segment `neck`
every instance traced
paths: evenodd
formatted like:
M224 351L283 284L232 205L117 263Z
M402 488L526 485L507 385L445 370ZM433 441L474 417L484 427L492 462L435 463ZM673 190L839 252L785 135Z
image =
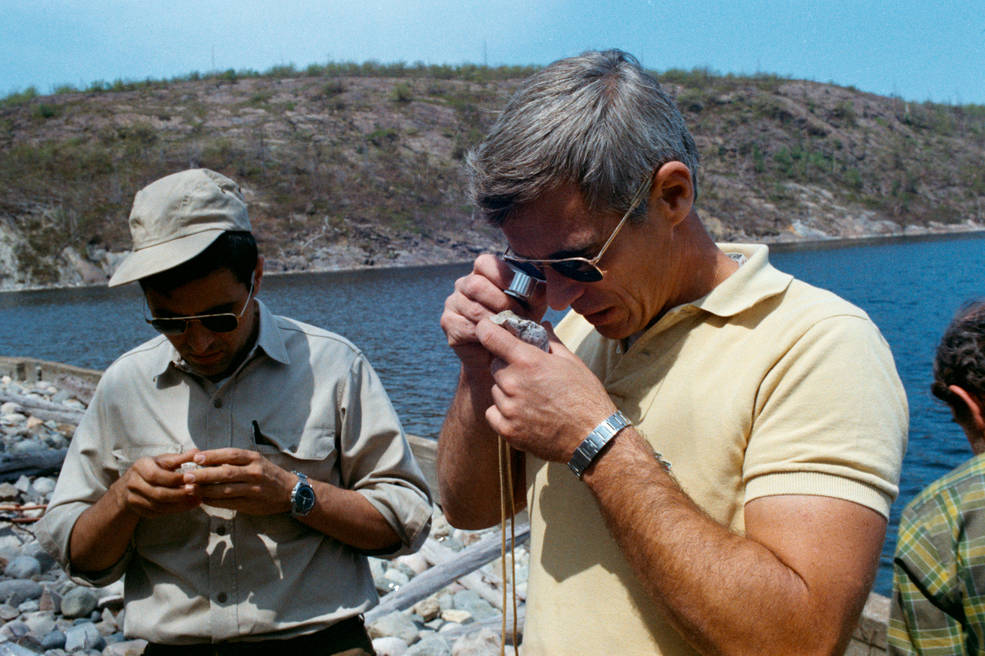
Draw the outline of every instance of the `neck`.
M684 221L675 227L674 249L676 257L677 288L679 292L665 310L675 306L693 301L706 295L737 270L739 265L720 250L693 209Z

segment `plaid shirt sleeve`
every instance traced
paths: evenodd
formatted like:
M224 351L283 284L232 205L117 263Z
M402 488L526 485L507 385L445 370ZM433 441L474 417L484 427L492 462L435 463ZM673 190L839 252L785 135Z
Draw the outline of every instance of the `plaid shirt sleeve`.
M904 511L900 524L894 567L893 595L888 633L889 653L931 655L979 654L985 647L985 524L985 455L971 460L931 485L913 500Z

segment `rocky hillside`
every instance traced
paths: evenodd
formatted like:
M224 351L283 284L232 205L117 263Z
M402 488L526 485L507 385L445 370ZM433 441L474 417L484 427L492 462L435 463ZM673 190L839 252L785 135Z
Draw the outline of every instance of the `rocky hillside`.
M482 250L503 247L498 234L473 218L464 197L463 154L478 141L528 69L381 66L369 64L277 68L262 75L234 71L203 77L196 74L167 82L96 84L86 90L64 89L49 97L27 92L0 100L0 290L103 282L130 245L125 220L135 191L158 177L186 167L205 166L227 174L241 183L251 204L251 215L271 272L421 264L465 260ZM721 239L779 241L985 229L985 107L910 103L832 85L767 76L745 77L719 76L700 71L657 74L680 104L701 149L699 210L715 236Z

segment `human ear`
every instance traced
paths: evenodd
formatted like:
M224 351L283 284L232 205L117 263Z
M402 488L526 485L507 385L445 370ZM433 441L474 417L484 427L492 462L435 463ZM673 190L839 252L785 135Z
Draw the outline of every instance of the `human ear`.
M949 385L948 390L959 400L955 402L961 404L961 408L954 408L955 421L963 428L973 448L985 438L985 416L983 416L983 403L963 388L957 385Z
M659 207L675 226L685 219L692 210L694 199L694 189L690 169L683 163L679 161L670 161L662 165L654 175L649 203L653 207Z
M259 293L263 274L264 258L262 255L258 255L254 276L254 296Z

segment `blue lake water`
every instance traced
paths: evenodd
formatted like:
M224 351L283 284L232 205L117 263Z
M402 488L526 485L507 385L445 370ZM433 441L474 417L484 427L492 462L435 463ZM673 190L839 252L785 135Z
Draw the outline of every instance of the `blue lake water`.
M864 242L774 250L771 256L774 265L808 282L832 290L865 309L881 329L891 347L908 395L911 416L910 441L903 468L900 497L895 506L875 590L887 595L891 587L891 560L899 511L920 489L971 456L963 434L951 421L949 411L929 394L932 357L939 337L961 303L985 295L985 234L940 239ZM467 264L434 267L266 277L259 297L275 312L328 328L348 337L365 351L379 373L409 433L435 437L456 382L457 360L448 348L437 321L454 280L469 270ZM89 288L0 294L0 354L28 356L98 369L104 369L118 354L155 334L141 319L142 300L135 285L121 289Z

